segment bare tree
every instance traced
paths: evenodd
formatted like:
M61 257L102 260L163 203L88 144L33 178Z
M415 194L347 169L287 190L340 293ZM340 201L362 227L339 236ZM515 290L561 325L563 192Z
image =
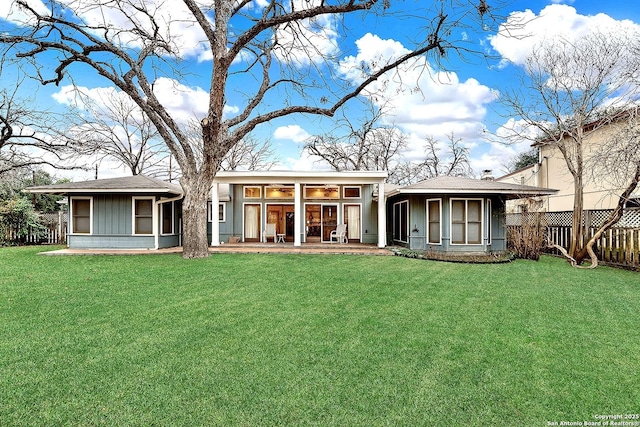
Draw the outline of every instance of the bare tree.
M275 119L300 114L331 117L349 101L359 96L367 86L397 69L399 65L432 52L437 59L460 47L455 39L460 32L452 29L467 26L474 19L484 29L491 23L489 15L494 11L485 0L456 0L422 4L425 9L417 13L418 4L412 4L412 16L423 16L425 28L411 29L412 37L423 36L410 51L399 56L361 65L361 80L354 84L334 69L335 53L321 49L319 41L328 39L321 30L323 21L330 21L330 30L339 29L346 15L375 14L396 18L390 11L391 0L329 0L301 1L270 0L261 8L251 0L229 0L165 2L143 2L131 0L48 1L45 9L36 8L25 0L14 0L13 4L25 16L14 29L0 34L0 41L10 53L33 67L33 75L44 84L59 84L76 73L91 70L131 97L152 122L181 169L181 184L185 192L183 202L183 257L208 257L206 202L212 181L228 151L258 126ZM190 75L183 67L181 49L193 42L180 39L181 34L188 25L199 29L202 57L210 55L212 60L201 63L198 72L208 74L210 85L207 112L201 120L202 142L201 154L197 154L178 119L156 93L154 85L161 77L187 82ZM246 101L234 115L225 110L227 96L231 89L246 96ZM235 77L249 74L254 78L255 86L237 87ZM272 94L282 101L277 104L268 102ZM52 70L44 67L53 59L57 61Z
M225 156L221 165L221 170L271 170L279 161L269 139L261 142L249 135L234 145Z
M471 176L473 172L470 165L469 158L469 150L463 143L462 137L457 139L453 133L447 136L447 143L443 149L442 143L433 136L427 136L424 148L425 158L421 161L401 161L391 170L389 181L396 184L403 185L409 185L423 180L440 176Z
M592 157L593 162L596 166L591 169L592 175L598 175L600 179L607 177L611 188L624 188L618 195L618 202L610 214L594 233L585 245L585 249L591 260L590 268L595 268L598 264L598 259L593 247L603 234L619 222L623 215L628 202L640 183L640 123L640 111L635 107L619 115L613 124L617 128L610 137L605 140Z
M35 98L20 98L21 90L24 81L24 77L16 82L11 89L4 88L0 90L0 175L15 169L30 169L38 166L47 165L62 169L74 169L78 167L69 163L74 151L74 147L60 139L57 124L64 121L60 116L51 112L37 109Z
M638 39L636 34L606 33L597 31L576 41L561 38L545 41L536 47L526 62L520 90L506 91L502 101L527 124L520 131L513 134L516 143L529 138L531 128L536 128L538 137L534 142L539 146L549 146L558 150L564 158L567 168L573 179L574 199L571 242L568 255L579 264L587 254L583 241L583 195L586 164L585 145L591 134L610 124L613 117L626 108L639 92L633 78L635 70L631 63L633 58L630 48Z
M166 162L169 154L154 125L148 117L126 94L113 91L100 95L98 100L75 88L75 97L79 110L75 117L78 122L66 131L66 135L82 155L93 156L97 157L98 162L106 158L114 160L126 167L133 175L144 174L150 176L158 177L167 175Z
M344 117L338 122L338 126L330 132L321 135L310 137L305 143L303 151L313 156L317 156L334 170L339 171L362 170L372 171L381 170L390 170L393 164L397 162L399 154L407 147L407 138L400 130L393 126L378 126L378 121L383 115L384 108L377 108L368 103L367 114L358 121Z

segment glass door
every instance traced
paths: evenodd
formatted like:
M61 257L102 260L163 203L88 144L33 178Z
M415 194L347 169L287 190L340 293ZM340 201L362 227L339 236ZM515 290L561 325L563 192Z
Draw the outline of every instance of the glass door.
M322 242L330 242L330 233L335 230L338 223L338 205L322 205Z

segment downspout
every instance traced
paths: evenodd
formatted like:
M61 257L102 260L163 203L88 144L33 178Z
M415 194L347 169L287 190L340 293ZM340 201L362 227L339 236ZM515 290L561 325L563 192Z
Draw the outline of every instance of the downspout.
M183 198L184 194L182 192L180 195L172 198L166 199L162 199L155 201L156 219L154 222L154 250L159 250L159 226L158 222L160 218L160 214L159 207L160 204L168 203L180 200Z

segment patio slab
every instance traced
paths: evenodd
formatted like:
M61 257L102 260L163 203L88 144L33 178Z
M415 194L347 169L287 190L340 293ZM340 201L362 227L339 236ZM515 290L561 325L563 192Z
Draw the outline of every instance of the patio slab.
M394 256L393 252L385 248L379 248L375 245L357 244L304 244L301 246L294 247L292 243L258 243L254 244L246 243L239 243L235 244L222 244L216 247L209 247L210 254L221 253L263 253L267 254L271 253L282 254L338 254L361 255ZM183 247L173 247L155 250L145 249L71 249L67 248L53 251L40 252L39 255L53 256L76 255L144 255L182 253Z

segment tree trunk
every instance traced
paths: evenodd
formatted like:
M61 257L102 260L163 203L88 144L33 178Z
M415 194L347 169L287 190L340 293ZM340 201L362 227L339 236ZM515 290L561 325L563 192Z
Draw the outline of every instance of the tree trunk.
M577 254L580 253L583 246L583 220L584 212L583 187L582 176L574 175L574 202L572 220L571 238L570 247L568 252L570 256L576 260L578 264L582 261L576 258Z
M183 232L183 258L204 258L209 256L207 229L207 201L211 182L201 177L190 179L182 177L181 182L184 192L184 196L182 210Z

